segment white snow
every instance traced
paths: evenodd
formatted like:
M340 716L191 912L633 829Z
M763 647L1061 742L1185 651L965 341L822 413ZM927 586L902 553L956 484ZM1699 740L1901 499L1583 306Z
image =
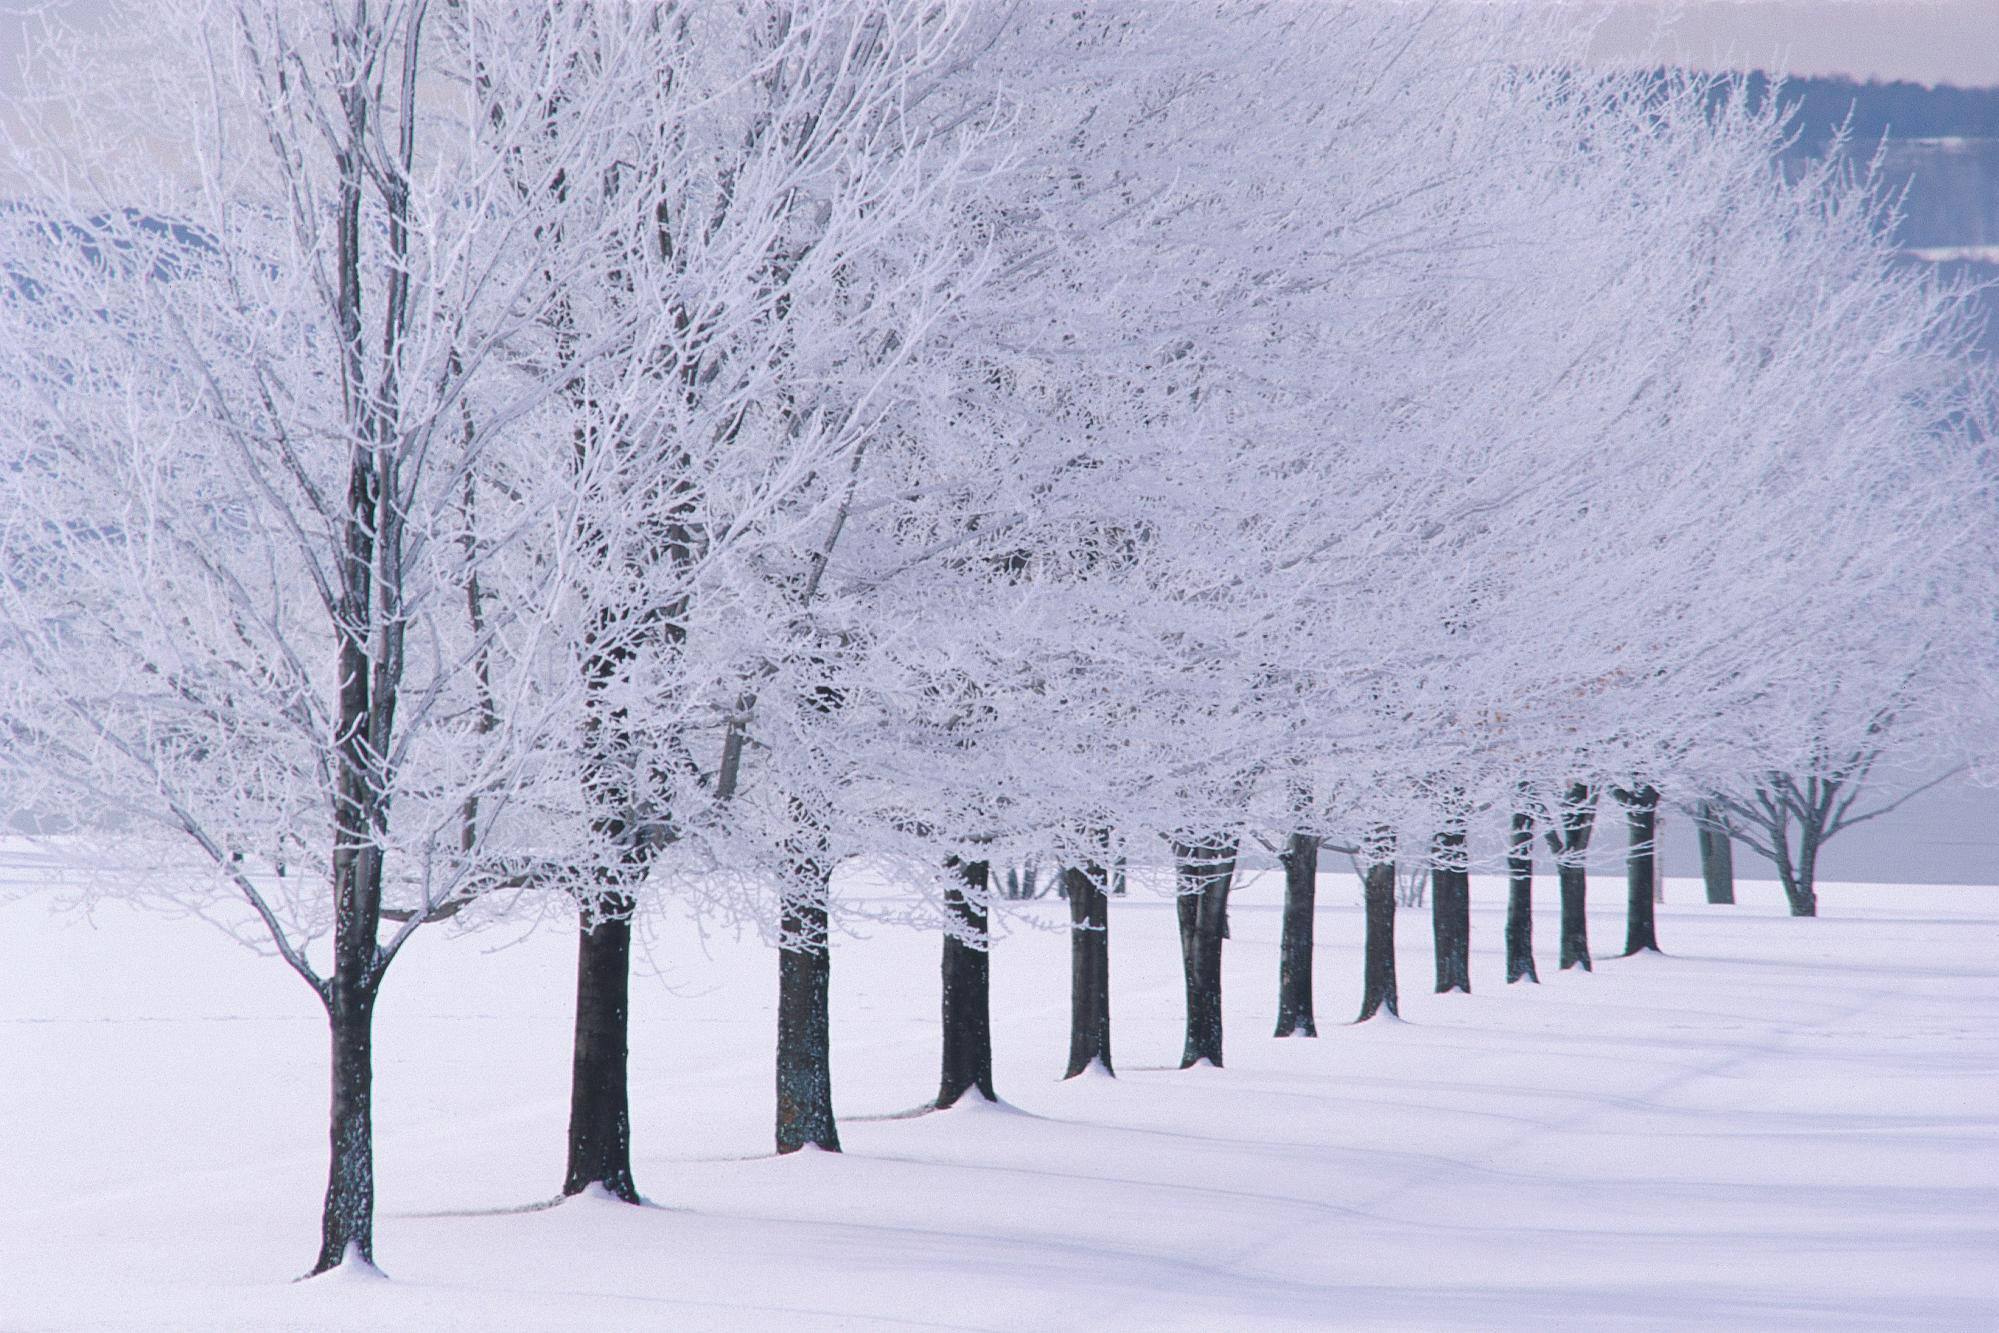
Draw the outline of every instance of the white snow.
M1906 253L1916 258L1931 262L1970 261L1989 264L1999 264L1999 245L1962 245L1964 246L1919 247L1909 249Z
M1065 1082L1068 953L1061 932L1018 929L998 943L993 966L998 1087L1012 1107L907 1117L935 1090L936 939L899 929L836 944L834 1073L845 1155L770 1156L774 959L761 943L717 939L706 957L686 922L660 922L635 983L632 1064L637 1178L652 1207L587 1198L548 1208L563 1162L573 938L419 935L388 980L378 1015L378 1261L391 1280L294 1280L314 1256L325 1147L325 1033L315 999L280 963L248 953L205 924L100 907L94 919L51 913L45 894L0 907L0 1329L779 1328L1968 1328L1999 1324L1999 894L1987 888L1823 886L1821 920L1785 918L1774 885L1744 885L1744 906L1706 907L1693 880L1671 880L1660 926L1670 957L1603 961L1591 977L1554 972L1553 880L1538 881L1541 987L1502 985L1498 882L1475 881L1474 996L1431 996L1427 913L1399 915L1403 1022L1344 1026L1357 1004L1359 913L1351 875L1321 881L1317 1040L1273 1041L1278 880L1266 874L1238 892L1226 965L1227 1069L1178 1072L1182 984L1169 902L1122 898L1111 907L1114 1078ZM1594 880L1593 944L1606 955L1621 941L1621 879ZM1053 927L1063 904L1042 901L1024 914ZM13 843L0 873L18 880L26 860Z

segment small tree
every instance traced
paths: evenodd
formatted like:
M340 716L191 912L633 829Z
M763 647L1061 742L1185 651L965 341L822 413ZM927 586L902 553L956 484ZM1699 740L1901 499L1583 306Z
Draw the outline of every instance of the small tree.
M1800 773L1777 772L1762 774L1747 795L1718 797L1711 806L1719 815L1725 835L1740 841L1775 864L1791 916L1817 915L1816 881L1821 847L1838 832L1887 813L1957 774L1954 769L1891 799L1869 806L1863 803L1867 780L1882 751L1877 747L1848 752L1836 758L1821 752L1812 767Z

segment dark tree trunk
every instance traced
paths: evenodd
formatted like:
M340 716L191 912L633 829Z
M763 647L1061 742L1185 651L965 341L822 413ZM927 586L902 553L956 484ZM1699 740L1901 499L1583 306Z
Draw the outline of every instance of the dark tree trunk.
M946 885L945 903L955 925L944 936L942 960L942 1051L940 1083L935 1105L941 1109L954 1105L966 1092L975 1089L988 1101L997 1101L993 1083L989 987L990 939L986 901L989 870L986 862L961 862L958 867L963 883Z
M1656 884L1656 824L1658 792L1646 785L1630 793L1619 792L1619 799L1626 807L1629 844L1627 858L1627 934L1624 955L1629 956L1645 951L1660 952L1656 934L1654 895Z
M1278 1007L1275 1036L1316 1037L1312 972L1319 843L1315 837L1293 833L1281 858L1285 874L1285 895L1281 933Z
M1432 911L1437 993L1470 992L1469 959L1469 876L1464 861L1464 833L1438 833L1432 875Z
M1367 866L1364 882L1365 922L1363 1000L1356 1022L1367 1021L1383 1008L1392 1016L1399 1016L1394 949L1394 932L1396 876L1393 860L1379 860Z
M1509 886L1508 912L1505 933L1508 984L1524 980L1538 983L1532 944L1532 889L1534 821L1532 815L1517 810L1512 817L1508 856Z
M1034 862L1030 861L1022 867L1008 867L1005 878L1004 896L1011 900L1030 900L1040 895L1037 885L1038 867Z
M329 1017L332 1059L329 1174L322 1215L322 1246L312 1273L328 1272L351 1256L371 1266L374 1183L372 1144L372 1014L376 986L337 975L328 982L327 1010Z
M1190 1032L1194 1014L1200 1004L1199 987L1198 938L1200 899L1197 891L1188 887L1188 867L1183 863L1176 867L1176 885L1175 908L1177 932L1183 964L1184 1007Z
M1108 973L1107 895L1103 867L1094 865L1064 869L1063 881L1070 908L1072 959L1072 1023L1070 1056L1065 1078L1083 1074L1095 1062L1107 1073L1115 1073L1111 1054Z
M1785 887L1790 914L1795 917L1815 917L1817 904L1815 885L1801 877L1794 877Z
M1780 854L1776 861L1791 916L1797 917L1816 917L1815 868L1820 839L1815 830L1808 825L1800 830L1799 851L1794 865L1789 853L1788 838L1781 836L1774 843Z
M1561 911L1559 968L1565 971L1573 967L1586 971L1593 970L1588 941L1586 911L1586 873L1581 865L1560 864L1557 868Z
M1558 816L1559 828L1550 828L1545 837L1556 855L1561 912L1559 968L1564 971L1576 966L1585 971L1592 970L1587 931L1585 858L1594 828L1597 793L1586 784L1576 783L1565 793Z
M1235 866L1236 848L1230 841L1175 846L1178 869L1178 901L1187 1002L1182 1069L1205 1061L1216 1068L1223 1065L1221 965L1226 926L1226 904Z
M1735 900L1733 872L1732 841L1715 817L1711 804L1703 802L1698 805L1696 813L1696 828L1707 901L1711 904L1733 904Z
M369 565L374 549L372 511L379 480L369 466L357 466L351 474L346 549L349 565L337 659L341 673L333 867L335 926L333 974L321 983L321 998L328 1012L332 1050L329 1175L322 1216L322 1245L313 1273L327 1272L351 1257L373 1266L374 1174L372 1147L372 1010L388 958L380 947L385 782L378 758L389 749L396 697L394 677L370 656L371 646L354 627L366 628L373 612Z
M823 868L807 866L789 890L782 905L776 1077L776 1149L782 1155L810 1144L836 1153L840 1148L831 1100L829 994L830 963L827 873Z
M579 946L568 1163L563 1192L570 1196L596 1183L620 1201L641 1202L631 1168L628 1084L630 924L636 891L644 884L663 837L674 837L668 810L658 807L639 771L640 760L665 766L687 765L686 754L655 752L634 733L624 688L632 662L642 653L661 651L677 658L686 640L690 598L684 593L663 603L636 607L615 600L591 604L584 626L579 665L584 685L581 715L582 784L591 806L593 831L618 854L616 864L599 870L596 902L583 908L584 933ZM637 441L619 432L578 428L571 440L571 463L580 475L605 467L633 484L653 484L660 475L677 475L674 505L638 550L621 549L632 534L610 532L588 516L579 517L577 531L592 562L621 570L627 578L652 572L685 573L700 540L689 524L694 499L685 479L692 462L685 453L662 463ZM725 801L733 798L741 733L731 723L715 794ZM484 660L478 673L487 712L481 725L496 724ZM481 619L476 588L467 588L475 631ZM579 379L569 389L573 404L584 407L587 394Z
M625 612L600 607L595 611L585 640L582 666L585 685L581 747L586 760L583 785L594 809L592 827L607 843L620 848L618 866L600 871L594 901L581 906L568 1149L563 1195L576 1195L596 1183L614 1198L635 1204L641 1201L631 1166L629 1098L628 1094L630 919L637 902L631 890L646 879L656 846L639 835L640 795L631 769L635 740L613 690L635 652ZM684 639L685 600L670 605L653 632L659 642L676 649ZM684 550L685 533L675 528L672 551ZM604 559L603 537L591 534Z
M339 95L348 122L333 151L341 178L333 210L337 248L334 331L342 347L343 372L365 391L348 394L345 427L356 448L350 450L339 550L338 605L334 618L337 677L331 886L335 905L332 975L314 983L328 1014L331 1051L328 1183L323 1205L321 1248L313 1273L327 1272L349 1259L373 1266L372 1013L383 975L394 954L379 944L389 777L384 767L393 751L404 645L404 508L395 489L400 390L394 370L410 320L408 264L409 199L397 193L387 205L388 275L382 303L384 375L370 381L364 372L363 243L364 147L373 131L366 114L371 94L360 80L349 80ZM359 32L335 29L334 45L342 58L361 56ZM398 165L407 174L413 140L404 138Z
M562 1192L568 1197L597 1184L614 1197L634 1204L640 1200L631 1169L627 1050L631 897L608 893L596 910L586 908L581 912L567 1168Z

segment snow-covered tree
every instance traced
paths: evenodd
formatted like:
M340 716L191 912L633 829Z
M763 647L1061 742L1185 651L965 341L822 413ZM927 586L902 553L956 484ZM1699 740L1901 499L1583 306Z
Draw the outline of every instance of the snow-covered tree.
M1865 192L1826 175L1787 182L1772 160L1782 121L1693 80L1601 76L1511 62L1493 30L1404 12L1331 6L1205 23L1200 9L1153 28L1140 9L1034 14L990 48L1029 72L1021 187L992 207L1003 278L958 312L942 348L957 391L938 430L977 439L936 473L934 454L903 483L929 500L872 529L888 550L952 548L913 603L875 604L844 642L868 680L846 698L844 745L887 744L852 791L937 843L931 863L1060 847L1069 865L1102 865L1110 829L1127 849L1208 849L1185 864L1225 864L1246 830L1439 851L1453 869L1477 813L1540 810L1564 868L1564 965L1588 964L1581 865L1600 792L1667 786L1768 734L1802 651L1840 663L1826 630L1855 609L1852 584L1829 584L1789 618L1760 593L1827 514L1867 513L1858 428L1828 451L1820 404L1844 394L1853 416L1899 410L1894 384L1846 390L1856 356L1924 375L1955 365L1947 341L1921 333L1894 357L1868 351L1851 320L1857 301L1895 301L1896 281L1863 265L1830 297L1821 261L1881 245ZM1076 977L1096 989L1105 925L1081 870ZM1463 905L1449 893L1439 916L1462 985ZM1189 946L1190 1000L1209 1013L1217 1001ZM1224 877L1194 868L1182 885L1218 899ZM1077 1007L1079 1034L1108 1024L1096 998Z
M882 479L907 473L912 404L934 395L923 357L935 323L988 269L961 198L967 180L993 171L998 92L932 106L966 56L965 15L953 7L878 0L816 0L775 6L699 4L590 12L546 11L540 22L581 26L594 68L618 69L623 132L597 175L562 187L591 193L616 230L540 331L537 354L563 365L586 351L596 359L568 381L571 424L540 471L561 458L563 506L576 517L561 572L580 608L574 659L586 685L575 763L583 802L561 821L573 833L535 874L583 898L568 1191L596 1183L632 1199L623 1062L630 919L646 882L761 922L781 946L777 1140L782 1151L810 1142L837 1147L826 1072L827 874L856 844L820 819L840 781L817 749L844 726L845 581L857 507L893 522L899 503ZM478 82L521 82L491 40L479 48L500 64ZM543 112L552 126L591 108L568 97ZM546 491L544 475L509 479L523 493ZM501 11L470 8L475 32Z
M533 355L572 292L603 270L577 261L621 238L595 189L563 187L601 174L622 137L631 69L603 56L599 19L493 10L469 26L452 6L397 0L271 6L224 0L132 6L115 30L143 55L122 63L53 43L6 145L24 193L0 219L12 282L0 304L0 376L11 442L4 491L7 764L41 799L96 835L165 842L147 889L257 933L324 1001L333 1037L331 1157L317 1270L372 1260L371 1020L384 974L415 929L549 849L548 811L575 804L568 737L586 703L585 681L564 658L585 632L559 558L576 552L574 507L508 480L547 474L549 441L573 438L573 387L634 338L613 320L555 358ZM507 51L506 77L473 79Z

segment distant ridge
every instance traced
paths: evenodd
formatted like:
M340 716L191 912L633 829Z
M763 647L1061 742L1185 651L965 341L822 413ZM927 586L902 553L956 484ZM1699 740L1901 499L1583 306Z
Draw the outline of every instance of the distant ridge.
M1868 146L1886 137L1907 141L1964 138L1999 138L1999 88L1964 88L1948 85L1932 87L1905 81L1861 82L1843 77L1789 78L1780 83L1780 99L1798 109L1793 123L1806 148L1816 151L1845 124L1856 142ZM1768 97L1774 81L1763 71L1751 71L1742 77L1752 101L1759 104Z

